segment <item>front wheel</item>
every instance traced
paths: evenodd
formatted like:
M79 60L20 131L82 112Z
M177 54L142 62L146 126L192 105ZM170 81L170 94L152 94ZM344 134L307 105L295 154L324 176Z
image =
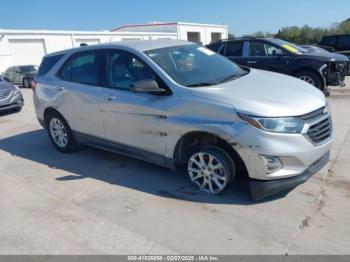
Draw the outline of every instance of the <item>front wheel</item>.
M323 81L322 80L320 76L315 73L311 71L303 71L296 73L294 76L310 84L323 91L324 87Z
M188 173L191 180L200 190L209 193L213 194L217 194L223 191L227 186L234 178L235 174L235 166L233 161L229 154L225 151L220 148L216 147L207 147L193 154L190 158L188 162Z

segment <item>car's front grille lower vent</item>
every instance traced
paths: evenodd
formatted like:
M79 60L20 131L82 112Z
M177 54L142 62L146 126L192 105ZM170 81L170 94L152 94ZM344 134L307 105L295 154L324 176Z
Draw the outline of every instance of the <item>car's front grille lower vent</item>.
M311 125L307 133L308 137L315 143L318 144L326 140L331 136L332 132L332 123L331 118L330 116L326 118L315 124Z
M4 99L8 98L12 90L10 89L6 90L0 90L0 99Z

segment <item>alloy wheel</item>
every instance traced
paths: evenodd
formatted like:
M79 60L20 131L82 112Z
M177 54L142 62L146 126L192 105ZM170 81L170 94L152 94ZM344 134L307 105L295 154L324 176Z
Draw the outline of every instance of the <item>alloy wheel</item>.
M191 181L197 185L202 191L214 194L221 192L226 186L228 182L228 175L223 163L219 159L213 155L207 152L198 152L191 156L188 163L188 171Z
M314 86L316 86L315 81L309 76L301 76L298 78Z
M58 146L62 148L67 146L68 142L68 136L67 131L63 123L57 118L52 118L50 121L49 128L50 126L50 133L53 140L56 144Z

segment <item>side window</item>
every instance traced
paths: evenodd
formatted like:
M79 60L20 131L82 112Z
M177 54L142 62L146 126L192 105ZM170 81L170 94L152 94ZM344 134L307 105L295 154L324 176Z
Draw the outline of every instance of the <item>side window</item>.
M327 36L329 37L324 37L322 43L322 44L332 46L336 44L336 37L332 36Z
M224 45L226 45L225 53L225 56L242 56L243 46L243 41L238 41L236 42L228 42Z
M267 54L267 56L276 56L285 54L285 53L282 49L275 46L271 44L267 43L266 42L265 46Z
M215 44L211 44L207 45L207 49L208 48L214 51L214 52L218 52L221 46L221 43L213 43Z
M338 46L343 48L344 47L348 47L350 50L350 35L345 35L343 36L339 36L338 41Z
M74 54L69 60L61 69L59 73L60 78L66 81L75 82L90 85L99 85L99 86L103 85L103 75L105 62L104 55L104 50L96 50L94 51L90 51Z
M265 44L264 42L256 41L250 41L249 44L249 56L267 56L267 52L265 48Z
M109 87L129 90L132 84L137 81L146 80L158 80L157 77L151 68L144 63L141 59L130 53L122 50L109 50L108 53L107 78L107 86Z

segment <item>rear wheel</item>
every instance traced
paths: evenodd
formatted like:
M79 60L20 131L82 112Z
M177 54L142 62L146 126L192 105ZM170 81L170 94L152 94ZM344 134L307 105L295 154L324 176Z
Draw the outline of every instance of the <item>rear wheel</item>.
M223 191L227 186L234 178L235 174L235 166L233 161L229 154L225 151L220 148L216 147L207 147L193 154L190 158L188 162L188 173L191 180L200 190L209 193L213 194L217 194Z
M28 88L30 88L30 83L29 79L25 77L24 79L23 77L23 87Z
M54 111L53 111L49 113L48 114L46 118L46 125L49 136L53 144L57 150L64 153L68 153L73 152L76 150L77 146L76 140L71 129L63 117L58 113Z

